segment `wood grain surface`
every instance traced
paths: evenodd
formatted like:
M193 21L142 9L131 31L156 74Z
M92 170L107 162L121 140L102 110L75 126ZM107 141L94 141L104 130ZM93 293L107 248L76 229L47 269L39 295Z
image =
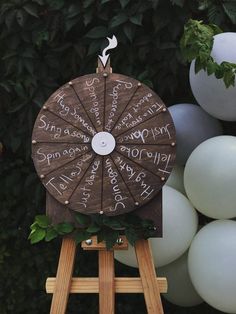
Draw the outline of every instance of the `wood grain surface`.
M143 293L143 288L142 283L140 278L130 277L118 277L114 278L115 284L115 292L120 294L120 293L124 294ZM71 283L70 293L83 293L88 294L95 293L99 293L99 279L95 277L89 277L81 278L75 277L77 278L72 278ZM46 293L53 293L55 287L56 281L54 277L48 277L46 283ZM166 278L158 277L156 281L159 287L160 293L167 293L167 282Z
M58 267L57 271L55 288L54 288L52 301L51 306L50 314L62 314L66 313L67 301L69 297L71 282L76 251L76 244L74 240L69 238L63 238Z
M104 250L99 250L98 254L99 256L99 313L102 314L114 314L115 312L115 284L114 277L115 279L114 260L114 251Z
M135 250L139 268L140 275L144 292L144 296L147 308L147 314L164 314L161 300L160 291L159 287L156 280L157 275L156 274L155 266L154 266L152 254L149 242L146 240L138 240L135 245Z

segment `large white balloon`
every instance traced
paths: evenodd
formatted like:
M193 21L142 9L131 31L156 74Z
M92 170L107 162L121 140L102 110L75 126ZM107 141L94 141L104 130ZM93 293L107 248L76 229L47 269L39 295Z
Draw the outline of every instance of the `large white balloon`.
M183 194L186 194L185 191L183 180L184 169L183 167L176 164L173 169L167 181L166 180L166 185L167 185L177 190Z
M164 186L163 191L163 238L154 238L150 239L154 261L156 266L163 266L173 261L182 255L188 248L197 230L198 222L198 217L196 212L187 198L176 190L168 186ZM125 264L133 267L137 267L137 263L133 246L129 246L129 251L115 251L115 258L119 261Z
M192 242L189 252L188 264L190 277L196 290L205 301L215 308L226 313L236 313L236 299L235 295L236 287L236 273L235 269L236 261L236 222L228 220L220 220L212 222L201 229Z
M158 269L158 276L167 278L168 285L168 289L167 293L161 295L170 302L179 306L188 307L195 306L203 302L202 298L198 295L195 289L192 284L191 280L189 276L187 261L188 253L186 253L175 261L165 266Z
M236 217L236 141L236 137L232 136L220 136L208 140L198 146L192 153L187 162L184 173L184 183L186 192L188 197L196 209L207 216L218 219L226 219Z
M195 74L195 62L193 61L190 68L190 82L191 88L195 98L201 107L211 115L219 119L230 121L236 121L236 107L235 103L236 95L236 85L232 87L226 88L222 79L216 79L214 74L208 76L206 72L202 70ZM215 61L219 64L223 61L231 62L236 64L236 33L228 32L214 36L214 42L212 51L211 55Z
M222 128L220 122L216 119L211 116L207 113L200 107L196 105L192 104L176 104L168 108L173 120L175 127L176 131L177 145L177 163L184 165L192 151L201 143L207 139L212 137L217 136L222 134Z

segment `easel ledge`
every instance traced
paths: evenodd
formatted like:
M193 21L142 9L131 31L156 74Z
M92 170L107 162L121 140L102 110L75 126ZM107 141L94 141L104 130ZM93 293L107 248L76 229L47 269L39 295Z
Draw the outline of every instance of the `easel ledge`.
M71 281L70 293L87 294L99 293L99 278L95 277L87 277L83 278L72 278ZM141 279L136 277L133 278L129 277L121 277L119 278L114 278L115 282L115 293L126 293L130 294L135 293L143 293L143 289ZM46 282L46 292L49 294L54 293L55 288L56 284L56 277L49 277ZM167 293L167 282L166 278L158 277L160 278L156 278L157 283L159 287L160 293Z

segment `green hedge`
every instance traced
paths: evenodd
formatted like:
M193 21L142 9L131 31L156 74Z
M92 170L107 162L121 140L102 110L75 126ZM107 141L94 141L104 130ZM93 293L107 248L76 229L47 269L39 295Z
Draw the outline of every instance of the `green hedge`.
M207 0L203 1L183 0L86 0L82 1L64 0L1 0L0 12L0 142L3 146L0 163L0 314L19 313L48 313L50 298L44 291L44 282L47 276L55 275L60 243L30 245L27 239L29 227L36 213L45 213L45 193L35 173L31 158L30 141L33 124L39 110L43 103L54 90L67 81L81 75L95 71L98 54L106 43L105 37L114 34L118 37L119 45L112 53L112 65L114 71L135 77L150 85L163 99L168 104L184 101L193 101L188 81L188 66L183 63L179 50L179 41L183 31L183 26L190 17L218 24L224 30L235 31L236 15L236 1L227 1ZM68 313L97 313L97 296L72 296ZM135 296L121 296L117 298L117 313L145 313L143 297ZM95 253L79 253L77 267L81 275L96 275ZM165 304L166 313L218 313L205 305L199 308L186 310ZM134 274L137 272L117 263L119 273Z

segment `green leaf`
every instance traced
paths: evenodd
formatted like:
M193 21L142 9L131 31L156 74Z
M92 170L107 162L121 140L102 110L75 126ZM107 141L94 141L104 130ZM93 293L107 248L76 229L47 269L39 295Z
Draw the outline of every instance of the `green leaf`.
M14 113L22 109L26 104L24 103L22 103L18 102L20 103L12 108L9 108L7 112L10 113ZM19 140L21 139L15 139L12 141L16 141L14 140L18 141L18 140L20 141L19 143L20 143L22 142ZM17 146L18 148L18 145Z
M103 26L98 26L93 28L84 36L86 37L94 39L99 38L106 37L108 35L107 28Z
M216 66L214 62L209 62L207 65L207 74L209 75L213 74L216 70Z
M29 236L29 237L31 244L33 244L37 243L41 241L45 238L46 233L45 229L39 228L37 228L34 233Z
M121 229L123 227L119 220L115 220L117 219L114 217L104 217L103 222L105 226L107 226L112 229Z
M25 59L23 62L23 63L25 67L32 76L34 72L34 62L30 59Z
M14 52L10 52L3 56L2 59L3 60L7 60L5 59L11 58L17 56L17 54L14 50Z
M17 11L15 10L10 10L12 11L8 11L5 18L5 22L9 30L11 28L15 20L16 14Z
M37 9L38 8L36 4L32 3L28 3L23 6L23 7L26 12L31 15L38 18L38 14Z
M152 89L154 89L154 87L152 81L147 79L144 79L142 82L146 85Z
M48 229L47 228L45 239L46 242L48 242L52 240L58 236L58 234L56 230L52 227Z
M215 73L215 77L218 79L219 79L223 78L224 74L224 71L222 67L218 66L216 69Z
M91 217L87 215L82 214L77 212L75 215L76 220L79 224L79 225L87 227L85 226L88 226L91 222Z
M127 238L127 239L132 246L134 246L135 242L139 239L139 237L133 228L128 228L125 230L125 234Z
M142 26L142 22L143 14L137 14L137 15L130 17L129 20L134 24Z
M197 73L201 70L203 69L202 63L200 61L198 57L195 61L195 73Z
M56 225L55 224L55 229L58 233L62 235L65 234L71 233L74 229L73 225L70 223L62 222L64 223L60 223Z
M76 16L75 18L67 19L66 22L66 31L68 32L71 28L77 24L78 24L78 19Z
M35 221L38 225L39 226L42 228L47 228L48 226L51 222L49 217L45 215L38 215L35 217Z
M104 233L104 240L106 243L106 247L108 250L112 249L112 248L116 243L117 240L119 236L119 231L111 230L106 230Z
M182 7L184 6L184 4L185 0L171 0L172 4L175 5Z
M92 234L97 232L101 230L101 226L97 225L96 223L92 223L86 230L87 232Z
M130 1L131 0L119 0L119 1L121 5L122 9L125 8Z
M101 229L97 234L97 242L100 243L104 241L105 237L105 233L104 229Z
M145 220L142 220L141 224L143 228L147 228L147 229L155 227L154 226L154 222L152 220L148 219L143 219Z
M122 13L118 14L119 15L113 17L110 22L110 27L113 28L125 23L128 19L127 15L125 13Z
M32 235L36 232L37 228L35 227L36 228L32 228L30 233L28 237L28 239L30 239Z
M22 10L22 9L18 9L20 10L17 10L16 15L16 19L19 25L22 26L25 24L27 16L25 12L25 11Z
M127 37L128 38L130 42L132 42L135 35L135 32L136 26L130 23L126 23L124 26L124 32Z
M82 4L83 2L83 6L85 9L88 8L93 2L94 4L94 0L83 0Z
M204 10L208 9L210 4L209 0L201 0L198 7L198 10Z
M90 43L88 51L88 56L89 56L100 51L101 47L101 39L96 39L98 40L94 40Z
M222 3L222 5L226 14L227 14L233 24L236 24L236 5L235 1L232 1L228 2Z
M89 12L88 10L84 13L83 17L84 25L87 26L92 20L93 19L93 15L91 9ZM91 38L93 38L92 36ZM86 35L85 36L86 38Z
M63 0L50 0L49 3L51 8L55 9L53 10L58 10L62 9L63 5L64 7L65 1Z
M104 224L104 222L103 222L106 216L105 216L98 214L94 214L96 215L92 215L92 220L97 224L101 226L105 225Z
M37 229L38 225L36 221L32 224L31 224L30 228L32 231Z
M222 30L218 25L212 24L210 26L213 31L213 34L216 35L222 33Z
M227 88L231 86L234 86L235 84L235 75L232 71L228 70L230 71L226 71L224 74L223 79L225 84Z
M80 12L81 14L81 11L80 6L75 4L71 4L68 9L68 13L67 18L70 19L76 17Z
M38 3L40 5L44 5L44 0L31 0L34 2Z
M81 242L86 240L90 238L91 235L87 232L83 230L78 230L74 236L76 244L82 243Z
M160 0L151 0L153 9L156 9L158 5Z
M1 81L0 86L3 88L9 93L11 92L11 85L7 82L2 82Z

